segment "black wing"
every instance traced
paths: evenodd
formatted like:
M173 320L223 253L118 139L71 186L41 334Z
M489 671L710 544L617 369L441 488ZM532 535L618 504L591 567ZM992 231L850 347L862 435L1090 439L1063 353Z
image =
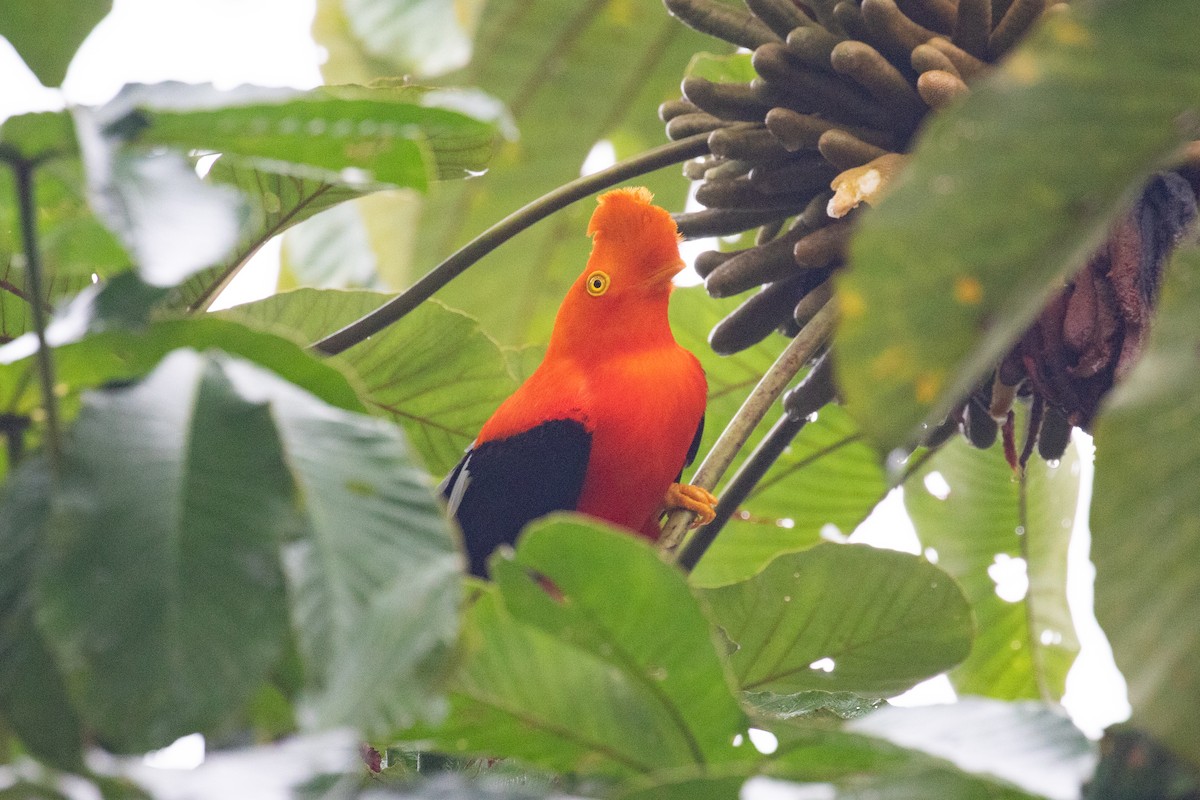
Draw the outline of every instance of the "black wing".
M565 419L547 421L521 433L503 439L486 442L470 449L441 485L440 489L462 530L471 574L486 578L486 560L497 546L514 543L520 530L531 520L557 510L570 510L576 507L582 488L591 448L591 434L580 421Z
M704 431L705 417L706 416L702 415L692 441L685 457L684 468L688 467L694 462L699 450ZM680 482L682 478L682 468L676 478L676 482Z

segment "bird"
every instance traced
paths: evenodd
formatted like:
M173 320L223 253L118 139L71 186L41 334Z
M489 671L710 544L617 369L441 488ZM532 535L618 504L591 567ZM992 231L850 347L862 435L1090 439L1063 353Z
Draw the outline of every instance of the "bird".
M703 429L708 384L699 360L675 340L668 321L668 302L675 276L684 268L675 221L645 187L625 187L601 194L586 231L593 243L585 267L561 301L542 362L496 410L439 488L462 532L471 575L487 578L488 556L501 545L512 546L526 523L555 511L577 511L654 541L661 535L660 516L667 510L680 507L695 512L697 525L712 520L717 498L704 488L680 483L683 468L696 458Z

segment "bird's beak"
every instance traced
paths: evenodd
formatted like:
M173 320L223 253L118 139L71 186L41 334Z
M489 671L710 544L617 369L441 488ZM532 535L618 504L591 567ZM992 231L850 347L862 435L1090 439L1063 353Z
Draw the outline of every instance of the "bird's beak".
M686 264L681 258L666 265L651 273L650 277L647 281L647 285L654 285L669 284L673 278L685 268Z

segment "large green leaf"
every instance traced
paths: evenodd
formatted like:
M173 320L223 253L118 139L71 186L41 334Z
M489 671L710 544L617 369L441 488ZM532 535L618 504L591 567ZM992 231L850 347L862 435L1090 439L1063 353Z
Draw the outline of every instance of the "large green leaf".
M463 177L486 166L497 130L491 123L446 107L453 104L453 93L406 87L329 86L303 93L246 87L222 93L205 86L164 85L139 88L116 100L105 113L113 118L106 131L138 143L215 151L237 157L270 160L275 170L287 170L286 165L300 165L292 173L307 177L323 177L331 180L348 179L347 170L359 170L359 184L372 182L425 189L432 177Z
M661 562L650 545L629 535L562 517L539 524L519 542L514 564L494 556L492 570L500 582L481 591L465 617L463 664L450 684L451 714L443 727L405 734L454 752L511 756L549 769L617 775L728 761L739 754L730 742L746 723L729 689L704 617L679 573ZM526 569L545 575L557 588L544 589Z
M56 0L52 2L32 4L18 0L0 0L0 35L7 38L42 84L49 86L59 86L65 77L67 68L77 49L90 32L111 10L112 0Z
M286 603L278 543L296 525L288 476L266 405L246 399L230 380L225 364L189 351L180 351L166 358L144 381L129 388L91 393L66 442L59 493L54 504L44 572L39 582L37 617L84 717L111 749L136 752L164 746L185 733L221 729L253 694L279 656L286 632Z
M714 621L735 646L729 660L741 689L783 694L814 690L847 691L875 697L896 694L963 661L970 650L973 628L969 606L955 582L937 567L911 555L859 545L822 544L803 552L780 556L758 575L741 583L703 591Z
M934 455L905 486L905 503L922 544L936 552L937 563L961 583L975 613L979 633L969 659L949 674L959 692L1009 699L1036 698L1057 702L1063 695L1067 674L1079 649L1066 594L1067 552L1074 525L1079 492L1079 453L1074 443L1053 467L1035 456L1021 475L1012 473L999 442L987 451L974 448L958 436ZM1000 588L1007 572L1011 582ZM1027 580L1027 589L1021 592L1021 580Z
M655 112L658 103L678 95L678 80L692 54L713 41L680 25L658 3L491 0L480 17L472 61L466 68L438 80L449 84L477 86L503 101L511 109L520 137L501 146L482 180L433 187L423 206L414 262L423 271L515 209L579 175L584 160L598 139L609 138L619 159L641 152L665 139ZM584 202L563 211L505 245L474 268L470 277L451 284L441 295L450 304L477 317L485 329L505 345L544 341L564 290L583 267L590 245L584 233L592 205ZM674 168L641 179L666 207L682 208L687 186ZM364 57L346 58L326 67L327 80L363 80L363 69L376 68L393 75L396 67ZM354 42L342 39L343 46L354 49Z
M470 318L435 303L426 303L396 324L331 360L353 371L364 390L367 404L400 423L431 473L444 475L459 459L490 414L516 387L499 349ZM221 316L291 332L310 342L348 323L383 303L388 297L374 292L300 289L221 312Z
M82 768L83 737L79 717L69 700L64 679L34 619L34 578L45 550L45 525L51 500L50 472L45 458L29 459L15 470L0 494L0 715L34 756L70 771Z
M554 520L529 527L517 548L514 566L501 563L496 577L509 609L518 620L539 627L638 674L676 718L676 727L699 763L727 759L730 738L744 723L743 715L730 694L725 671L716 654L709 623L679 570L659 559L645 540L589 523L567 520ZM527 576L527 571L548 577L569 602L559 603Z
M438 713L440 706L433 689L439 681L457 628L462 560L441 507L433 495L428 477L414 463L401 433L388 422L326 406L321 400L252 365L232 364L237 385L268 400L290 476L303 500L304 534L289 547L287 562L292 591L293 619L319 725L350 725L369 735L380 735Z
M1141 182L1181 145L1196 136L1195 112L1200 102L1200 55L1191 36L1196 6L1189 0L1107 0L1056 9L961 105L934 116L921 136L911 164L883 202L865 218L851 246L852 265L839 282L843 323L837 337L839 381L855 417L878 445L890 450L912 437L919 422L945 410L973 386L1029 324L1062 277L1080 266L1102 238L1108 224L1139 189Z
M1196 368L1199 343L1194 313L1200 298L1200 253L1189 248L1177 255L1169 272L1149 350L1103 410L1096 429L1097 462L1092 514L1093 537L1092 558L1096 566L1096 614L1112 645L1115 659L1126 679L1135 723L1159 738L1195 766L1200 766L1200 634L1191 621L1200 605L1200 580L1194 567L1200 560L1200 525L1194 488L1200 477L1200 458L1195 433L1200 420L1200 396Z

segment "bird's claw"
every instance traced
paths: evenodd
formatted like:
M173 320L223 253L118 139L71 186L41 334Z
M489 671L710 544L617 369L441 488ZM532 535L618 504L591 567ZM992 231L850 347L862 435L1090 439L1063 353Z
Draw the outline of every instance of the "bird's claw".
M715 507L718 501L717 497L707 490L701 487L687 484L672 483L668 489L665 502L665 506L668 511L674 509L685 509L697 514L690 527L695 528L710 522L715 518Z

